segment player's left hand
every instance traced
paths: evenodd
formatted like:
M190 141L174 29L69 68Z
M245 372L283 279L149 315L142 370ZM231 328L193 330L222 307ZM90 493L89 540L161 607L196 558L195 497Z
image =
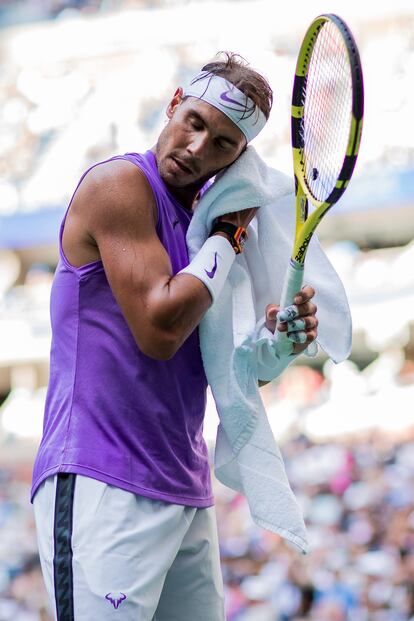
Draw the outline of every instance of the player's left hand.
M273 334L277 328L281 332L287 332L290 339L294 342L293 353L298 354L305 350L317 337L317 332L318 320L316 316L317 306L311 301L315 294L315 290L310 285L306 285L294 296L294 305L290 306L285 309L280 309L280 305L272 304L267 305L265 313L266 315L266 326Z

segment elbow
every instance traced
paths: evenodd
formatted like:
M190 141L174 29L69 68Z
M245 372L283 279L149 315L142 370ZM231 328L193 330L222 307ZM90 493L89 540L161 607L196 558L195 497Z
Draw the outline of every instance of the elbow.
M136 338L137 344L141 352L146 356L155 360L164 361L170 360L177 352L181 344L172 334L164 334L142 342L142 338L139 343Z
M136 344L142 353L152 359L163 361L170 360L177 352L188 335L187 325L183 326L183 322L172 321L173 312L167 313L163 307L160 312L157 308L148 314L145 322L130 324Z

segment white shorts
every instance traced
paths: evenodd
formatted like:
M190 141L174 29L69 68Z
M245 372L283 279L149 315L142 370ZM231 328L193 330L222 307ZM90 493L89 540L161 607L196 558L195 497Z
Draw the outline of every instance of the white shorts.
M102 621L118 619L124 621L225 621L223 583L221 573L215 508L195 508L149 499L87 477L71 474L60 474L49 478L41 484L34 498L34 508L41 565L46 586L57 621Z

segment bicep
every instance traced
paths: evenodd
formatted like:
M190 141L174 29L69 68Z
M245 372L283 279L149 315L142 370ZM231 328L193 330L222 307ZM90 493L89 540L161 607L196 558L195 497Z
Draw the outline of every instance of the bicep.
M119 230L111 232L101 232L96 239L108 281L116 299L127 321L131 326L135 336L152 330L152 326L158 326L157 315L158 306L157 299L161 300L164 289L172 277L172 270L169 256L159 240L155 230L144 231L145 226L141 220L137 225L141 231L132 230ZM135 223L131 222L131 228Z
M157 323L157 299L172 276L172 269L169 257L156 232L156 213L153 194L142 172L118 164L116 168L107 169L100 167L89 179L85 191L84 199L88 204L88 232L96 243L110 287L139 346L144 345L143 335L150 335Z

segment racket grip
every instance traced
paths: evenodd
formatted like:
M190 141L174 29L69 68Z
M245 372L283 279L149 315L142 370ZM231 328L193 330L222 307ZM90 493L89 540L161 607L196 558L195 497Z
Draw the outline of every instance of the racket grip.
M297 262L291 259L286 273L280 301L280 308L281 310L294 303L293 300L294 296L300 291L303 281L304 265ZM276 347L277 352L283 355L292 353L293 347L293 342L287 337L287 333L278 331L276 327L275 335Z

